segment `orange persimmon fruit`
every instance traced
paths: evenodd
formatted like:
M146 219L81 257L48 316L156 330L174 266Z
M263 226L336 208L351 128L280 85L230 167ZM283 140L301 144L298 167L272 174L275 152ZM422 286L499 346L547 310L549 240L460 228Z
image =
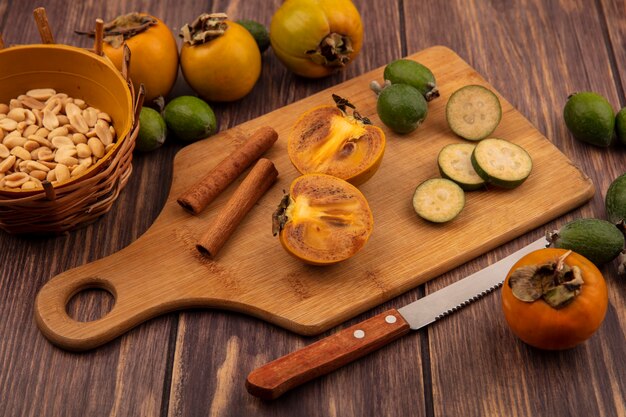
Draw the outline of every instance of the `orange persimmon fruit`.
M184 41L181 51L180 62L182 72L185 79L192 89L207 101L216 102L230 102L238 100L247 95L253 88L261 75L261 55L255 39L243 26L227 19L226 15L222 13L205 14L200 16L192 23L183 27L181 31Z
M306 263L317 265L329 265L345 260L355 255L367 243L373 228L373 217L366 198L355 186L339 178L324 174L307 174L296 178L274 214L273 223L274 234L278 234L282 246L289 254Z
M521 340L530 345L544 350L559 350L571 348L590 338L603 322L608 306L608 297L606 283L601 273L593 263L581 255L564 249L547 248L534 251L521 258L511 269L506 278L501 293L504 316L510 328Z
M275 13L272 19L269 33L272 49L281 62L291 71L301 76L311 78L318 78L327 76L342 69L357 57L363 42L363 26L360 14L351 0L286 0Z
M123 43L127 45L131 52L130 75L135 91L139 92L139 85L143 82L145 89L145 101L149 102L160 96L165 97L171 90L176 80L178 72L178 49L175 38L166 24L156 17L143 13L132 13L120 16L105 25L105 36L103 44L103 52L120 71L122 69L123 57ZM121 35L114 35L120 31L124 33Z
M288 154L292 163L300 173L323 173L337 177L356 185L362 184L371 178L378 169L382 161L385 148L385 135L381 128L369 124L369 120L358 115L348 115L343 109L330 105L323 105L312 109L302 114L296 122L288 138Z

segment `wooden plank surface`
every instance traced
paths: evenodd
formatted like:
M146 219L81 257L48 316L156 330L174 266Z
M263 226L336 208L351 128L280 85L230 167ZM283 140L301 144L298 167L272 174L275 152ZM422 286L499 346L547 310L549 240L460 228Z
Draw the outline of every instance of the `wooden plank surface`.
M612 264L602 268L609 286L611 304L605 323L591 341L569 352L547 354L525 346L510 334L500 314L498 296L491 296L419 333L410 335L354 364L300 388L271 404L248 397L242 385L248 372L256 366L314 341L240 314L203 310L170 315L153 320L110 344L87 354L70 354L52 347L35 328L32 310L35 294L47 280L60 272L116 252L140 236L155 219L167 197L173 156L182 146L171 142L156 153L135 157L133 177L112 211L96 224L57 238L22 238L0 235L0 334L0 415L74 416L91 415L193 416L198 415L415 415L420 416L477 415L624 415L625 369L626 289ZM626 102L621 86L626 74L618 64L623 54L623 3L619 1L595 1L449 2L405 0L401 2L356 1L366 24L366 44L360 58L343 74L311 82L287 74L270 51L266 52L262 78L252 94L240 103L214 106L224 130L382 65L394 58L442 43L458 52L557 146L590 176L598 191L590 203L546 226L555 227L577 216L604 216L603 197L609 182L626 169L625 149L597 149L573 141L566 131L560 115L566 95L575 90L590 89L605 94L616 109ZM148 9L175 29L203 10L224 10L267 23L280 2L213 2L202 5L190 1L138 2L58 2L45 2L52 23L56 40L86 47L91 43L72 34L74 27L83 28L99 15L105 18L136 9ZM344 327L393 307L398 307L471 273L542 234L539 229L339 326ZM36 42L38 38L31 14L37 2L0 1L0 29L6 44ZM79 298L71 307L79 317L95 317L111 306L94 295ZM177 92L189 91L180 83Z
M615 272L615 265L607 265L603 269L609 285L613 310L596 336L580 348L558 354L542 352L524 345L510 333L502 316L499 297L491 297L429 329L429 349L435 415L498 415L523 416L624 415L625 373L615 371L622 363L624 332L614 330L624 326L624 286ZM572 218L604 215L603 198L609 183L626 168L624 148L606 150L580 145L570 137L562 120L562 109L568 95L574 91L591 90L604 94L617 110L623 97L613 82L611 49L593 47L606 35L602 16L595 3L581 1L561 2L523 1L491 8L482 8L479 1L456 1L445 9L452 10L452 23L458 30L447 32L447 41L472 63L499 91L507 91L509 100L577 164L587 170L598 190L591 203L535 232L536 237L544 230L555 229ZM407 42L409 50L421 46L424 37L410 35L418 32L424 23L418 15L417 20L407 19ZM456 274L449 274L426 285L428 293L453 282L461 274L475 270L468 265ZM559 392L577 392L568 402L562 404ZM480 266L492 262L495 258L490 255L477 260ZM416 2L406 2L405 11L407 16ZM601 375L608 380L608 384L595 382ZM547 388L556 383L559 389ZM444 13L442 8L431 13ZM455 39L462 33L463 39Z

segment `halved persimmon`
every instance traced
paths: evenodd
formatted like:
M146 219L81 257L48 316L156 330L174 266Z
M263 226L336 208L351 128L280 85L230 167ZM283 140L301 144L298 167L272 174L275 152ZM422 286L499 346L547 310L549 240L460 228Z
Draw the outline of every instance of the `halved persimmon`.
M288 253L309 264L320 265L333 264L348 259L357 253L367 243L373 228L373 216L366 199L356 187L339 178L324 174L306 174L295 179L290 186L289 194L285 195L273 217L274 235L279 234L281 244Z
M314 108L302 114L295 124L288 138L288 153L292 163L301 174L316 173L323 173L343 179L355 185L359 185L371 178L378 169L382 160L385 147L385 133L379 128L372 125L369 119L362 117L355 111L352 115L348 115L345 110L346 106L354 108L348 101L337 96L333 96L338 106L326 105Z

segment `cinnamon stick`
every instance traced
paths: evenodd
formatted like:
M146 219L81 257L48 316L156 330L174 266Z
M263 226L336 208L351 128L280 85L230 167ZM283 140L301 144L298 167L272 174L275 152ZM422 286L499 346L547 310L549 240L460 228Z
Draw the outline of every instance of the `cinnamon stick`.
M225 206L221 209L216 218L209 228L197 243L196 247L201 254L213 257L222 247L246 215L260 198L270 187L277 179L278 173L272 162L265 158L261 158L255 165L243 181L235 191Z
M0 51L2 48L3 50L5 46L3 38L1 32L0 35Z
M47 44L53 44L54 40L49 24L46 13L45 8L41 7L37 7L33 12L35 21L39 31L42 43Z
M277 132L270 127L260 127L250 136L247 141L224 159L216 166L204 177L178 198L177 201L183 208L194 214L198 214L209 204L241 174L246 169L274 144L278 137Z

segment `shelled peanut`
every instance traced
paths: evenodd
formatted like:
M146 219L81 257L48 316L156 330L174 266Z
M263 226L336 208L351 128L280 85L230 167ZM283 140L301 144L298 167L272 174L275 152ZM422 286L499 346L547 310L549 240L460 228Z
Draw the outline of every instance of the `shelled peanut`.
M42 181L46 180L54 184L81 175L101 158L115 145L116 133L108 114L90 106L82 100L73 98L64 93L58 93L52 88L32 89L6 104L0 103L0 188L8 188L28 190L42 187Z

